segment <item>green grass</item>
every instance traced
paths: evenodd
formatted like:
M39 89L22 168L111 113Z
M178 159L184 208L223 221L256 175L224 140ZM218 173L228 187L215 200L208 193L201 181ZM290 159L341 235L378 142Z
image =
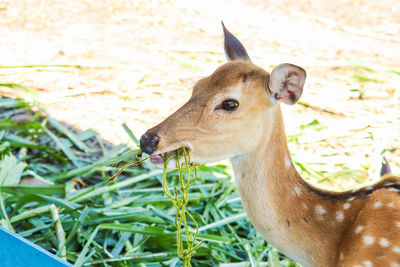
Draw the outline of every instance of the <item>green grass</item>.
M0 224L78 266L136 266L141 263L147 266L181 266L176 250L175 209L162 191L162 170L155 169L147 161L140 165L130 167L111 183L106 182L122 165L135 159L137 152L127 153L137 148L137 140L132 131L124 124L123 128L132 140L130 145L112 146L103 140L92 130L78 132L69 126L55 120L44 111L20 99L0 98ZM242 262L248 264L258 262L265 266L294 266L296 265L269 246L250 224L245 214L235 186L225 165L199 166L197 180L190 189L188 209L199 224L199 232L196 242L205 241L192 259L192 266L212 266ZM170 189L179 184L178 171L168 171L167 178ZM27 178L35 178L40 184L24 184ZM192 222L188 221L189 227L196 228ZM118 166L111 165L120 161Z

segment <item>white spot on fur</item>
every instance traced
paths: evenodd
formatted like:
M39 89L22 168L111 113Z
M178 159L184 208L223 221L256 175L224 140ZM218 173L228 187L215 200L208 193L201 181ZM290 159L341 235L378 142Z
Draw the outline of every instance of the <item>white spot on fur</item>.
M392 208L393 206L394 208L394 203L392 202L387 205L387 206Z
M394 248L393 246L393 252L398 253L400 254L400 247L395 246Z
M390 186L395 184L392 182L388 182L384 185L386 186Z
M373 267L373 265L371 261L363 261L363 263L365 266L366 267Z
M391 267L400 267L400 264L396 263L391 263Z
M363 240L366 245L372 245L374 243L375 239L374 237L366 235L366 236L363 237Z
M340 253L340 256L339 258L342 262L344 259L344 254L342 253Z
M389 246L389 242L386 238L382 238L379 240L379 244L384 247L388 247Z
M343 209L346 210L352 205L350 203L346 203L343 205Z
M396 226L400 228L400 222L398 221L396 221Z
M351 202L357 197L355 196L349 198L348 197L347 202Z
M338 222L342 222L344 218L344 216L343 212L339 211L337 212L336 213L335 218Z
M316 205L315 207L315 211L316 213L319 217L325 214L326 214L326 210L320 205Z
M308 206L304 203L302 203L302 205L304 209L308 209Z
M389 191L394 192L400 192L400 189L393 188L389 188Z
M289 156L287 155L286 154L284 159L286 168L289 168L291 166L291 162Z
M360 265L355 265L352 267L363 267Z
M293 189L296 195L299 196L303 193L302 192L299 186L297 185L295 185Z
M382 206L382 202L380 201L379 201L375 202L376 203L372 206L375 208L378 208Z
M355 228L355 233L357 233L357 234L362 232L363 228L364 227L360 225Z

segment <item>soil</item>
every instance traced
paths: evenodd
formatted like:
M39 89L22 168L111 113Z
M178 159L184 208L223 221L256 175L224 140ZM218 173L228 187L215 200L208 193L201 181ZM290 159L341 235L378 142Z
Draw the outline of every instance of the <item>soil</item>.
M400 2L395 0L381 1L351 0L333 1L301 0L267 1L263 0L235 1L183 1L75 0L71 1L29 0L0 0L0 66L53 65L32 68L0 68L0 83L20 84L37 92L35 97L23 91L0 86L1 95L30 97L39 102L52 117L81 129L94 128L108 141L117 144L129 140L120 124L126 122L138 137L148 128L156 124L185 102L195 81L209 74L218 66L225 62L222 46L221 20L245 45L254 62L268 70L285 61L303 66L308 74L301 105L284 107L287 134L298 141L289 143L294 159L321 171L335 172L348 168L361 170L363 179L358 181L344 176L337 179L327 176L319 185L329 188L341 189L359 186L359 182L369 182L378 179L383 150L392 167L393 172L400 175L400 15ZM70 65L70 67L55 67L54 65ZM307 127L299 127L312 123Z

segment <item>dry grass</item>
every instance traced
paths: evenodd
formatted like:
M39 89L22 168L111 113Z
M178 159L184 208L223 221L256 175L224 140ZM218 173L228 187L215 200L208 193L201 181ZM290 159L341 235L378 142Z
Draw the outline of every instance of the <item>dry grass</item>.
M211 73L216 67L224 62L219 21L223 19L232 31L240 37L257 64L269 69L274 65L287 61L304 66L309 71L303 101L317 108L311 109L299 105L285 110L288 135L296 135L300 126L316 120L326 128L316 134L306 130L298 142L291 145L291 151L306 163L324 163L323 170L339 170L337 163L345 167L358 168L362 165L370 177L377 178L380 165L380 153L385 150L395 172L400 174L399 155L399 74L388 70L399 71L400 56L398 47L399 19L397 15L399 4L395 1L378 2L358 1L335 3L328 1L285 1L277 3L270 1L204 1L200 3L187 1L69 1L31 1L26 9L26 1L2 1L0 34L8 38L0 44L0 49L7 52L0 55L1 65L62 64L79 65L83 68L46 67L1 69L0 77L3 82L21 84L37 92L36 98L55 118L69 123L81 129L96 128L104 138L115 144L126 140L118 125L125 122L139 135L148 128L161 120L183 103L190 94L191 87L198 78ZM326 187L341 188L353 187L354 183L339 178L339 182L323 183ZM1 88L3 95L25 95L13 89ZM345 116L336 116L320 110L328 110Z
M0 35L4 37L0 42L0 92L2 96L19 97L34 103L40 103L55 121L62 121L81 130L96 129L100 135L92 142L96 144L95 156L83 162L98 170L97 179L103 179L106 171L111 172L98 157L109 152L107 145L98 144L100 139L115 145L129 141L120 124L125 122L138 135L164 118L183 103L189 97L193 83L202 76L209 75L216 67L225 62L222 47L221 19L243 41L255 63L268 69L282 62L291 62L305 67L308 75L301 105L284 108L289 145L297 164L303 175L319 186L341 190L378 180L382 151L389 160L394 173L400 174L400 57L399 43L400 22L398 1L324 1L310 0L258 1L167 1L100 1L0 0ZM134 245L116 240L129 239L130 224L119 226L111 219L99 229L85 224L77 225L74 220L94 216L88 213L94 203L108 204L108 196L119 197L139 192L160 198L159 191L142 191L160 185L153 179L146 187L120 191L116 188L103 196L101 189L97 189L96 194L79 200L79 213L70 212L69 202L54 202L58 199L42 200L41 214L46 213L44 221L53 227L54 223L49 211L55 212L51 203L64 207L67 235L66 244L79 244L67 251L68 259L79 263L112 260L93 240L95 231L100 231L102 240L116 241L118 257L123 257L121 248L145 251L141 256L150 261L174 257L175 254L155 254L150 257L140 242ZM212 251L216 262L246 260L278 259L278 254L269 248L263 251L264 241L243 222L233 227L222 228L213 221L230 222L243 214L232 184L218 177L222 190L217 197L221 204L228 207L229 213L220 215L220 207L205 212L210 233L228 236L240 230L240 237L229 255L218 244L201 251ZM58 177L75 180L74 165L74 153L80 150L78 138L74 142L65 136L64 129L51 124L50 131L60 131L64 139L70 140L66 148L64 140L49 149L44 155L65 158L68 168ZM43 227L36 218L31 218L28 224L20 223L10 223L16 227L29 226L25 236L39 236ZM57 237L46 231L47 241L37 237L36 242L63 253L65 247L57 247ZM60 197L65 190L59 184L48 186L48 194ZM149 217L139 217L147 219L146 224L159 223L171 231L168 218L155 222ZM27 119L18 115L18 106L8 114L18 121ZM210 180L217 171L211 167L203 172ZM79 232L80 240L73 239L80 226L87 231ZM1 142L0 151L10 149L9 144ZM26 210L14 208L13 218ZM111 211L123 213L123 199L122 204ZM129 174L136 175L144 170L134 169ZM119 230L116 235L105 236L113 230ZM76 146L72 154L68 152L71 145ZM137 254L127 254L130 261ZM16 194L39 193L20 191ZM89 251L93 246L97 248L93 254ZM136 212L136 206L126 208ZM98 188L108 188L105 183ZM245 243L249 238L254 244ZM61 162L56 168L64 168ZM84 177L91 181L91 175ZM69 190L74 190L68 182ZM72 200L65 196L64 201Z

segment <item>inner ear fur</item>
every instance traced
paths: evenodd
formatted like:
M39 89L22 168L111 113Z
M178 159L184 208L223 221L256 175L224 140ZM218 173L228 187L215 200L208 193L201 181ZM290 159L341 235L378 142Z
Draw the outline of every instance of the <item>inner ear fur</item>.
M298 66L289 63L285 63L279 65L273 69L269 78L267 81L267 87L270 91L271 95L276 101L280 101L286 104L292 105L296 103L300 98L302 94L304 83L305 83L306 73L304 69Z

